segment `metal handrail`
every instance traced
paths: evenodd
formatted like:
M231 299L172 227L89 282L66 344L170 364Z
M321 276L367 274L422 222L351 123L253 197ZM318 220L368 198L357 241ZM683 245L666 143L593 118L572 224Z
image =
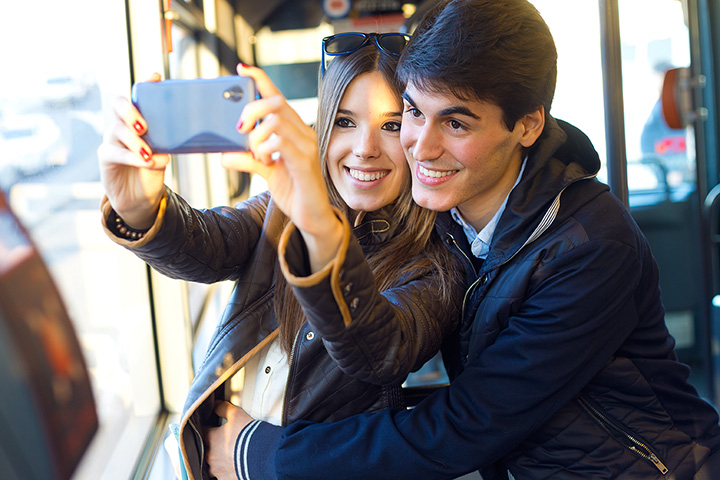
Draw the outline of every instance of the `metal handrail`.
M599 0L600 16L601 53L603 77L603 84L605 115L605 127L607 154L608 183L612 192L622 201L624 205L628 206L627 164L625 134L624 116L621 49L618 0Z

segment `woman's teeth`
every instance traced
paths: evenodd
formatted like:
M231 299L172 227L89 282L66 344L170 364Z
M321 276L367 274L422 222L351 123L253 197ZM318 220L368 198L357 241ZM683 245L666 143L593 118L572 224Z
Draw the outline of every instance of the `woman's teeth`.
M356 179L362 181L374 181L384 177L389 173L389 171L375 172L369 173L358 170L352 169L348 169L351 176Z

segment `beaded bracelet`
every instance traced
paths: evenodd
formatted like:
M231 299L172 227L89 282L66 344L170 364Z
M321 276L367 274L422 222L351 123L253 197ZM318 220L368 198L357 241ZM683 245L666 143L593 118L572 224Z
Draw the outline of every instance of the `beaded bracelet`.
M123 236L132 241L141 239L150 229L136 229L129 227L119 215L113 210L112 214L114 218L114 222L115 230L118 232L119 236Z

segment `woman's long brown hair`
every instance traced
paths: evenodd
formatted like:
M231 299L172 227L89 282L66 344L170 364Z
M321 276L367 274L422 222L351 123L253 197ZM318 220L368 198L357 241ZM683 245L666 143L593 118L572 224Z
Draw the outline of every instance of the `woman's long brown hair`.
M420 207L413 200L409 181L395 203L392 218L398 225L393 238L368 255L366 259L373 273L377 287L381 292L393 286L396 280L410 270L416 270L431 275L439 276L440 291L436 292L438 301L451 302L450 285L456 283L460 273L453 256L441 242L434 230L436 212ZM371 45L350 54L335 57L330 63L323 78L319 80L318 111L316 129L323 172L331 203L343 211L353 224L353 213L337 191L330 178L327 163L327 151L339 104L350 82L363 73L380 72L400 101L402 90L395 77L398 58L388 54ZM275 313L280 325L280 338L284 350L290 355L296 335L305 320L305 316L290 286L278 268L276 274L276 290Z

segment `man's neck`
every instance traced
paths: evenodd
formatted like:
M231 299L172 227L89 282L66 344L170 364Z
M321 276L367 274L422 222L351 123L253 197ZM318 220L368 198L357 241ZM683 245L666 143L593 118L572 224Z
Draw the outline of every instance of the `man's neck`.
M479 232L487 225L496 213L512 190L518 179L522 162L519 162L516 169L513 169L514 174L508 175L491 190L478 195L470 199L457 207L463 218Z
M498 201L493 202L492 204L488 201L482 201L482 199L478 197L474 197L474 198L457 207L463 218L478 232L479 232L485 227L495 214L502 203L505 197L502 198Z

